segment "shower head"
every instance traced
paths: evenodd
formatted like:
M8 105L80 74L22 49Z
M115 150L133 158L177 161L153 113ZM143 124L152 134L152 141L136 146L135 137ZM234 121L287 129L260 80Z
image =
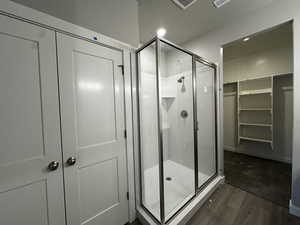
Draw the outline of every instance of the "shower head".
M184 76L180 77L177 81L178 83L182 83L184 81L185 77Z

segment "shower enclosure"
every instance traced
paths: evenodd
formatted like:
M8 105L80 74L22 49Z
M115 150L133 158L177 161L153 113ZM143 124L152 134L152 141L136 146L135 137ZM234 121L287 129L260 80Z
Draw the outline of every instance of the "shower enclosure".
M166 224L198 194L217 174L217 146L216 111L216 65L208 62L196 55L164 39L156 37L137 51L137 66L138 72L137 79L138 101L139 147L140 199L143 209L159 224Z

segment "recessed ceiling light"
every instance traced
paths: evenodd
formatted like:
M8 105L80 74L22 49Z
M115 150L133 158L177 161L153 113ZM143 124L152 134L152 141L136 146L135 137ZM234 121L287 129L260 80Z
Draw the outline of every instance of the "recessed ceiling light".
M166 33L167 32L165 28L159 28L157 31L157 36L160 37L164 37Z
M242 40L245 42L246 42L250 40L250 37L247 37Z

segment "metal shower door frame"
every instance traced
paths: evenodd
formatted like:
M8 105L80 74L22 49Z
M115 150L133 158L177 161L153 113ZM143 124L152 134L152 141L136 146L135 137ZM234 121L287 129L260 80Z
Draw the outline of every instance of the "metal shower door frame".
M218 175L218 138L217 115L217 65L197 55L192 52L181 47L163 38L156 36L140 48L136 50L136 64L137 74L136 78L137 92L137 101L138 133L139 141L138 145L139 147L139 169L140 203L145 212L157 223L162 225L170 223L193 199ZM160 63L161 43L167 44L174 48L192 56L192 78L193 86L192 84L193 92L193 121L194 149L194 164L195 186L195 191L193 196L165 222L166 215L165 217L164 173L163 156L163 136L161 122L161 112L160 107L161 103L160 84L159 80L160 74ZM157 115L158 139L159 179L160 213L160 221L151 213L143 203L142 172L141 144L140 119L140 98L141 94L140 83L140 63L139 54L143 49L155 43L156 83L157 105ZM214 69L214 84L215 118L215 174L210 177L205 183L198 187L198 141L197 102L197 85L196 62L204 64Z

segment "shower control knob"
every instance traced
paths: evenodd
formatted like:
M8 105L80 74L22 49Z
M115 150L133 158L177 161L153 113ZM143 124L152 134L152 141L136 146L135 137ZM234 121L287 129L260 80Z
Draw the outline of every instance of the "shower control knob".
M71 157L67 159L67 164L70 166L74 165L76 162L76 158L75 157Z
M186 110L182 110L180 114L182 118L187 118L188 116L188 112Z

